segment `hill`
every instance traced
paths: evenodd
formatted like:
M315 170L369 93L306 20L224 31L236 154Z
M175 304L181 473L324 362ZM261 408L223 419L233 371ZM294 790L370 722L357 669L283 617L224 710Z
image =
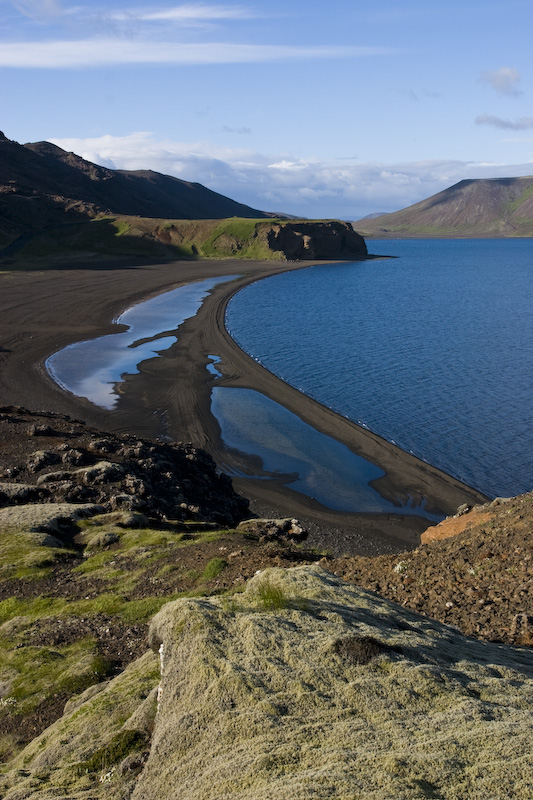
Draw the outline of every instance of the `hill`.
M200 258L247 258L259 260L279 260L359 258L367 254L364 241L349 224L337 221L298 221L253 209L197 184L154 172L114 170L99 166L47 142L20 145L0 134L0 259L6 268L36 268L97 265L100 261L126 264Z
M5 268L39 269L69 266L129 265L133 263L174 261L178 259L197 259L221 258L267 260L359 259L368 256L365 241L348 223L339 221L302 221L251 219L245 218L184 220L118 216L99 216L87 222L52 227L19 237L12 245L0 252L0 261Z
M518 178L464 180L438 194L397 212L381 215L374 219L366 218L353 223L362 235L383 238L480 237L533 237L533 177Z
M134 171L114 170L99 166L47 142L30 143L23 145L8 139L0 132L0 247L6 247L20 235L67 223L88 221L100 214L179 219L219 219L233 216L258 219L273 216L234 201L201 185L151 171Z

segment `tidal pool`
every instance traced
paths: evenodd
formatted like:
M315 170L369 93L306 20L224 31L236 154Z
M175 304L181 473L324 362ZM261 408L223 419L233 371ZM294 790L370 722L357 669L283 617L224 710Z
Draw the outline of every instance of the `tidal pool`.
M116 407L118 400L117 386L125 375L137 374L139 363L157 356L177 342L177 329L187 319L195 315L209 292L218 284L234 280L237 274L207 279L176 288L133 306L120 315L114 322L127 325L128 330L69 345L48 358L46 362L46 369L58 384L73 394L86 398L98 406L111 410Z
M292 489L311 497L330 509L341 511L373 513L392 513L421 516L433 521L439 521L444 517L430 514L421 505L393 505L368 484L385 474L382 469L354 453L345 445L313 428L287 409L260 393L250 389L213 387L211 409L219 424L225 445L246 454L260 457L265 471L287 479L282 481Z

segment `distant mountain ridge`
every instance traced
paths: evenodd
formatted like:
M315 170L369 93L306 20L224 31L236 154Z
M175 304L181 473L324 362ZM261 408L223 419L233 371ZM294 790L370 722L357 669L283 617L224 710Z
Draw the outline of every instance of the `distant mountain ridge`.
M267 219L275 216L237 202L208 189L200 184L189 182L148 170L135 171L115 170L99 166L48 142L30 143L23 145L9 139L0 132L0 247L8 245L20 235L71 222L84 222L102 213L155 218L178 219L219 219L236 216L242 218Z
M384 237L418 237L422 238L443 237L533 237L533 175L529 177L463 180L431 197L397 212L382 215L374 219L366 218L352 223L363 236Z

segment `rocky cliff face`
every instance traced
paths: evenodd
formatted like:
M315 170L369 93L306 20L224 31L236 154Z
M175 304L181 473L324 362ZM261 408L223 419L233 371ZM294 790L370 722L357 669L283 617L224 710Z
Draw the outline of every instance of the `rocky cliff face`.
M367 250L365 242L362 236L355 232L350 224L336 220L328 221L291 222L280 224L272 224L267 235L269 247L274 251L281 251L288 260L339 259L366 256Z

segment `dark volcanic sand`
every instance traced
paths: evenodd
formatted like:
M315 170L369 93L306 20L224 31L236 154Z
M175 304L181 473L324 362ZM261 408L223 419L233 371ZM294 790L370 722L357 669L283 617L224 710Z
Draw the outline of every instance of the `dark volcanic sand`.
M217 422L210 413L210 395L214 379L206 369L209 354L220 356L218 385L250 388L267 395L322 432L348 445L353 451L381 467L387 475L374 484L384 497L426 498L428 511L438 508L451 515L463 503L473 505L487 501L485 496L312 400L266 371L235 344L224 328L224 310L231 295L247 283L274 273L311 265L264 262L222 261L182 262L124 268L74 268L59 270L0 273L1 310L0 353L0 403L69 414L101 429L153 438L165 436L206 449L223 469L251 470L251 460L224 447ZM45 371L44 359L67 344L118 331L110 322L134 303L193 280L232 274L243 275L239 280L216 287L196 315L181 326L177 343L162 356L143 363L139 374L126 379L117 411L107 411L60 389ZM309 543L329 548L336 553L373 554L400 551L418 544L420 535L428 526L427 520L410 516L333 512L275 480L262 481L240 478L233 485L251 500L251 508L260 515L297 517L312 531Z

